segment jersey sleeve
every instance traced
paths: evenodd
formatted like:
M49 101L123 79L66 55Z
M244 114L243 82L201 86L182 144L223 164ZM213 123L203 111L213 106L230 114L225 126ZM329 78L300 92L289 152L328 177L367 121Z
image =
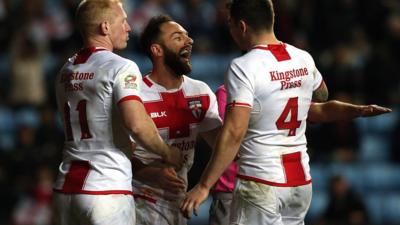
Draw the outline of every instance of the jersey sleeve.
M216 128L222 125L222 121L220 117L219 118L218 105L217 100L215 95L207 85L207 92L210 98L210 105L208 110L205 115L205 117L201 123L200 124L199 128L199 132L203 132L211 130Z
M314 91L320 87L323 82L323 78L321 74L318 69L317 69L315 65L314 64L313 77L314 77L313 90Z
M238 60L234 60L229 67L225 79L225 84L227 91L228 95L227 106L235 106L248 107L252 108L254 99L254 86L252 80L249 76L251 75L246 73L245 68L236 61Z
M118 73L115 78L113 89L114 95L116 102L120 103L127 100L136 100L141 101L140 94L139 95L140 87L140 83L142 76L138 67L134 62L130 62L129 64L120 69Z

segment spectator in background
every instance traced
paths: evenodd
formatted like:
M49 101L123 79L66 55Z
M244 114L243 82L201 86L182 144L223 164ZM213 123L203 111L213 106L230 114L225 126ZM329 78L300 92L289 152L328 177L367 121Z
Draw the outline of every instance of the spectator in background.
M200 54L203 53L203 54L213 52L212 34L214 33L215 17L216 16L215 7L211 3L207 1L197 0L187 0L183 1L184 15L179 21L183 27L188 27L188 30L192 36L196 40L196 44L194 47L194 51Z
M18 32L16 32L12 40L10 48L11 81L9 101L14 106L33 106L37 107L43 104L46 100L47 96L43 65L43 59L46 53L46 47L44 42L42 42L35 32L35 27L30 24L26 24L26 26L21 28Z
M51 202L52 192L52 185L54 181L54 176L52 168L45 166L40 166L35 170L34 178L35 176L35 184L29 189L27 193L21 193L17 203L13 211L12 220L12 225L53 225L52 220Z
M366 209L365 204L362 200L351 188L349 183L343 176L339 175L334 175L331 179L329 190L329 201L323 217L324 224L331 225L368 225L369 223L368 215Z
M385 34L381 36L381 40L376 42L374 51L367 63L365 70L365 89L367 92L366 101L373 102L379 101L388 104L398 105L400 102L399 98L400 90L400 76L398 76L398 69L399 71L398 63L400 60L400 6L396 9L399 11L389 13L385 22ZM380 91L384 88L385 91Z
M131 15L128 19L129 23L135 28L133 32L138 35L142 32L146 24L151 18L160 14L165 13L165 9L163 6L163 2L167 1L165 0L145 0L141 2L137 8L134 8L133 12L129 13Z
M36 157L40 159L40 162L45 162L53 168L55 169L58 165L61 159L61 155L59 153L59 149L61 149L63 144L63 133L61 125L57 123L56 110L48 104L43 106L39 110L40 118L39 125L37 130L38 130L36 137L38 147L39 145L40 153Z
M215 4L215 23L213 28L214 32L212 32L213 40L213 51L215 51L215 53L225 54L229 54L236 51L236 47L234 42L230 35L229 31L229 27L227 25L228 11L226 5L226 0L217 0Z

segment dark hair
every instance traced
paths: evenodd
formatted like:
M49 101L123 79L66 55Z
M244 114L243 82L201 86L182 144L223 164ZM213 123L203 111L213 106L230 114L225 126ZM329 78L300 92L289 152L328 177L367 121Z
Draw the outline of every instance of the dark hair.
M152 58L151 55L150 46L154 43L159 41L159 38L161 31L160 29L161 25L167 22L173 21L171 17L168 15L163 14L151 18L146 26L143 31L140 37L140 44L142 49L143 49L150 59Z
M265 30L269 31L273 31L274 17L274 13L273 4L271 0L232 0L228 3L228 7L230 14L231 20L236 23L242 20L246 22L255 32L265 31Z

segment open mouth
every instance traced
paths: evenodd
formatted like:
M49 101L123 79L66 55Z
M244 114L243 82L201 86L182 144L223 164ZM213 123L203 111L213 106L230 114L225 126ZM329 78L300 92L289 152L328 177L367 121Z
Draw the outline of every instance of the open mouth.
M191 53L191 48L189 47L185 47L187 48L183 48L179 53L179 56L187 61L191 60L190 59Z

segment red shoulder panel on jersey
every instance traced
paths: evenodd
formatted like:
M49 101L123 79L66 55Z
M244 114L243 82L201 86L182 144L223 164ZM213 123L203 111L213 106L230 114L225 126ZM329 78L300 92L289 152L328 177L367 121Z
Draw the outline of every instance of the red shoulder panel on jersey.
M85 48L79 51L74 61L73 65L81 64L85 63L94 52L106 50L105 48L89 47L90 48Z

